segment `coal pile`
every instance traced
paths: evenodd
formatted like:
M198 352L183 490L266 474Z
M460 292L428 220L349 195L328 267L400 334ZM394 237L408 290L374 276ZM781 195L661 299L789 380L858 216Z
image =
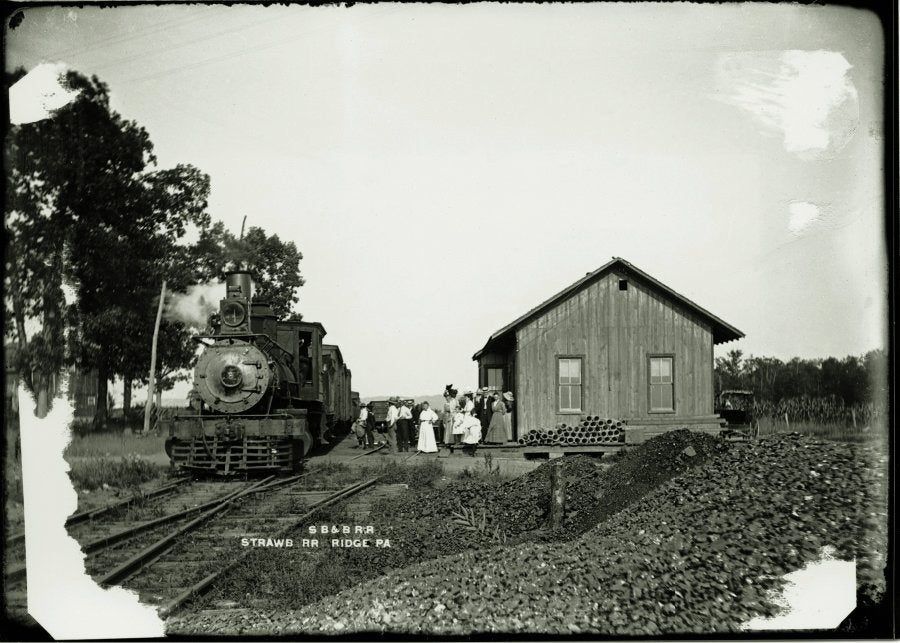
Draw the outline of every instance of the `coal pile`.
M815 560L823 546L830 545L842 559L871 557L870 546L887 547L883 542L874 543L871 531L871 459L864 449L848 444L822 442L792 434L729 447L698 466L686 470L578 538L568 542L535 543L470 551L409 567L335 595L291 614L290 625L280 632L327 633L370 631L449 634L496 632L567 634L648 635L737 631L740 624L754 616L776 613L768 592L779 589L782 575Z
M560 423L551 428L532 429L518 439L518 443L523 446L560 446L564 447L620 444L624 442L624 421L594 416L587 416L575 425L571 426L566 423Z
M609 469L601 466L602 461L586 455L576 455L549 462L523 476L507 481L489 478L455 481L442 489L430 490L385 501L376 510L380 529L396 538L397 547L391 552L377 553L376 558L387 557L386 567L403 566L422 559L455 553L467 549L534 540L570 540L636 501L674 476L728 450L728 446L716 437L682 429L660 435L615 458ZM566 481L566 510L561 530L546 531L550 510L550 474L552 466L559 466ZM458 518L463 508L486 520L485 529L469 529ZM380 564L370 556L368 565Z

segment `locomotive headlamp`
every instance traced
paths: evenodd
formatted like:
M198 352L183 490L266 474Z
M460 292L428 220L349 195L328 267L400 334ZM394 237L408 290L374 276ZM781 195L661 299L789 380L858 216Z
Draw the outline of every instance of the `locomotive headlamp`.
M221 313L222 318L225 324L229 326L237 326L243 322L245 317L245 307L236 301L230 301L222 304Z
M222 383L225 387L232 388L239 386L242 380L242 374L241 370L237 365L229 364L222 369L220 376Z

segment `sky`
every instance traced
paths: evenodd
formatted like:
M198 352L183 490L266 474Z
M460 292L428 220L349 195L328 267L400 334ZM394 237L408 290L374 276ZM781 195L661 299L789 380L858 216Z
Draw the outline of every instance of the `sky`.
M211 176L210 215L238 233L242 220L295 242L304 255L299 307L305 319L321 321L353 371L353 388L364 396L436 394L451 382L462 388L478 384L474 354L498 328L618 255L744 332L747 337L715 348L788 359L860 354L886 345L887 266L884 239L883 130L883 37L877 16L852 8L785 4L594 4L357 5L350 8L231 6L42 7L24 10L24 20L6 35L7 68L52 63L98 77L110 86L112 108L148 129L161 169L188 162Z

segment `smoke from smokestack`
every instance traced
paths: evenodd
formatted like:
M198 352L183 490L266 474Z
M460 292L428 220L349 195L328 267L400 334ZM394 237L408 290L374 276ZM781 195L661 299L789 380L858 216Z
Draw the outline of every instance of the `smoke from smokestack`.
M206 326L209 315L219 309L219 302L225 295L225 286L221 283L209 283L190 286L186 293L175 293L170 296L165 308L165 315L167 319L181 322L190 327L199 328Z

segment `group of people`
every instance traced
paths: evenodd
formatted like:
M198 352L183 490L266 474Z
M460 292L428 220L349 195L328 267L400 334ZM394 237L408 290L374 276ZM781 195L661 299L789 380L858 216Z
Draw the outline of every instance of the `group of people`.
M467 390L460 396L453 385L448 385L444 392L444 404L442 422L444 444L451 445L462 444L463 451L473 457L479 443L490 444L500 444L512 440L512 429L511 416L514 399L512 392L500 394L499 390L483 387L477 391Z
M446 445L452 448L458 445L470 456L474 456L478 444L500 444L512 440L511 412L514 398L511 392L501 393L497 390L484 387L477 391L467 390L461 395L450 384L444 390L444 403L441 416L426 401L410 408L410 403L397 397L390 398L385 423L386 441L392 453L409 451L414 440L419 453L437 453L440 445ZM374 402L362 403L359 416L353 427L360 447L374 448L376 423L374 415Z

